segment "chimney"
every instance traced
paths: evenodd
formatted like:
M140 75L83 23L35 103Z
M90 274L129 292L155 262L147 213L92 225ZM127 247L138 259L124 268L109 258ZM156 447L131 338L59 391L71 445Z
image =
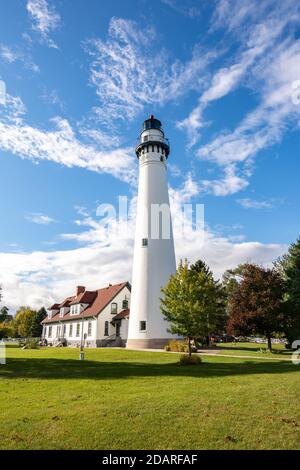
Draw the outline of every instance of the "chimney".
M77 286L76 291L76 296L80 295L80 294L85 292L85 286Z

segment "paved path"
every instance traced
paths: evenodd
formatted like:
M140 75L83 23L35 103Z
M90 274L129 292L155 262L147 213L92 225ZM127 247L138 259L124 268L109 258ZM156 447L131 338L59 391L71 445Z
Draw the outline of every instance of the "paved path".
M201 349L196 352L199 354L209 356L218 356L227 358L250 359L268 360L287 361L291 362L292 358L290 356L289 358L283 357L276 357L275 355L271 357L251 355L245 355L227 354L223 354L221 353L222 349L210 350L205 349ZM134 349L130 349L136 351L155 352L176 353L178 352L170 351L166 351L163 349L153 349L138 348ZM122 348L117 348L120 349Z

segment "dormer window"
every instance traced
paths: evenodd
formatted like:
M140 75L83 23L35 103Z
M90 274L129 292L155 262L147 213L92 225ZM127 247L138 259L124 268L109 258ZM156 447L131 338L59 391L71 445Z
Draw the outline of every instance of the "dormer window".
M113 314L117 314L117 303L113 302L112 304L111 302L111 313Z
M80 314L80 304L75 304L77 305L72 305L71 308L71 312L70 310L71 315L76 315Z
M64 317L63 316L65 312L65 308L63 307L61 308L60 309L60 317Z

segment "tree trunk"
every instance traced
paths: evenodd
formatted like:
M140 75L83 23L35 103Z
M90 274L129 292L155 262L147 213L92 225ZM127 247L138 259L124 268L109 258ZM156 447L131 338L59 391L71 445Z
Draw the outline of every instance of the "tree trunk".
M191 341L189 336L188 339L188 354L191 358Z
M272 349L271 336L267 336L267 338L268 350L271 351Z

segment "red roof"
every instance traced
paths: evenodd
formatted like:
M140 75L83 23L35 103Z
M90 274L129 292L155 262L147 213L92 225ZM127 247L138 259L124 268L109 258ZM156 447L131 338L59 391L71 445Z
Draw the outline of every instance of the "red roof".
M70 305L74 305L78 304L83 303L91 304L95 299L97 294L97 291L86 291L84 292L83 292L73 298L72 302L70 302Z
M45 318L41 323L49 323L59 321L72 320L76 320L76 318L89 317L97 316L125 286L128 286L130 290L130 284L126 282L113 285L93 291L86 291L78 296L68 297L65 301L60 304L60 307L67 306L72 304L83 303L89 303L80 315L70 315L70 312L67 313L62 317L59 316L59 312L52 316L52 318Z
M59 309L59 305L60 304L56 303L54 304L49 308L47 309L50 310L58 310Z
M74 298L75 297L69 297L65 299L62 303L58 305L58 308L67 307L69 307L71 302Z
M113 321L122 319L128 317L130 313L130 310L129 309L125 309L123 310L113 317L111 321L113 322Z

